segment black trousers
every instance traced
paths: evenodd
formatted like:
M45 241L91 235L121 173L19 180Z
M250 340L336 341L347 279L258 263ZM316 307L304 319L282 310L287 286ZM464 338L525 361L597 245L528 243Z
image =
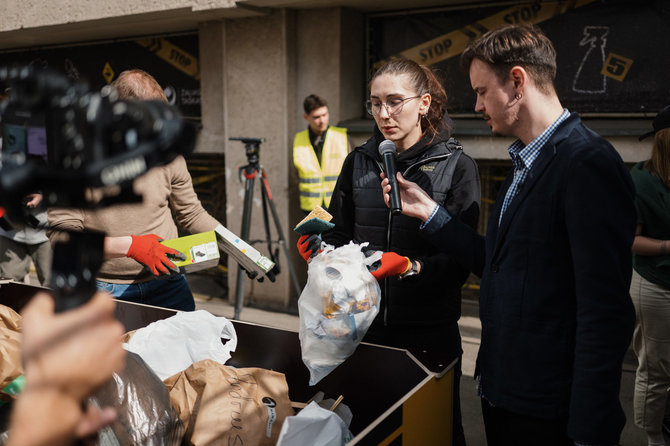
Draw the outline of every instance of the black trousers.
M511 412L507 410L493 406L482 397L481 402L484 423L488 446L505 446L509 445L522 446L526 445L531 446L541 445L546 446L573 446L574 442L567 436L567 418L553 419L543 419Z

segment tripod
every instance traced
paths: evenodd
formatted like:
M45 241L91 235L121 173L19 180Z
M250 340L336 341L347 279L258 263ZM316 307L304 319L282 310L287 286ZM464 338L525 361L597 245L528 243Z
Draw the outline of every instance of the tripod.
M238 169L238 174L241 182L243 174L245 181L245 188L241 234L241 239L252 245L262 240L249 241L254 184L256 178L259 173L262 184L261 191L262 199L263 219L267 245L271 260L275 263L275 267L267 276L271 278L280 272L278 248L273 251L267 207L270 208L278 238L277 242L283 250L286 257L289 269L296 290L299 296L301 292L300 285L288 251L278 215L272 197L266 173L259 163L260 144L265 141L265 138L248 138L234 137L228 139L244 142L248 164ZM238 268L237 280L234 319L238 320L243 305L244 293L244 269Z

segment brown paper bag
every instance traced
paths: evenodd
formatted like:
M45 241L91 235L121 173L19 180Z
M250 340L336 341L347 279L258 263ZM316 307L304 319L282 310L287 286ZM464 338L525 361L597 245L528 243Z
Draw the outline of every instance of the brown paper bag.
M22 328L21 321L21 316L9 307L0 304L0 390L5 388L6 386L23 373L21 362L21 332ZM10 401L10 396L0 392L0 400L5 401Z
M187 369L165 380L173 407L177 410L186 429L183 444L196 446L219 445L272 445L276 444L284 419L294 414L288 395L288 387L284 374L260 368L246 368L234 369L210 360L204 360L195 363Z

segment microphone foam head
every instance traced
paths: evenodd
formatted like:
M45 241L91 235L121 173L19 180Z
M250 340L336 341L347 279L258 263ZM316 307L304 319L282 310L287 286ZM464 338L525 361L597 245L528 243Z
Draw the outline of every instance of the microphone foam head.
M390 140L385 140L380 143L378 150L379 154L383 156L386 153L390 153L395 154L397 150L395 144Z

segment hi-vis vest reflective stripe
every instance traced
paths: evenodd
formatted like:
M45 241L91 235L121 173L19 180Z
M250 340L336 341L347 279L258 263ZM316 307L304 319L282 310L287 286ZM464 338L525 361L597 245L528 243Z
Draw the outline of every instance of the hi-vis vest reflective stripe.
M317 158L310 141L308 130L300 131L294 139L293 154L294 164L298 170L299 180L300 204L302 209L308 212L312 210L318 205L325 204L325 208L329 205L335 185L345 158L348 152L346 129L330 126L326 133L323 147L321 163Z

